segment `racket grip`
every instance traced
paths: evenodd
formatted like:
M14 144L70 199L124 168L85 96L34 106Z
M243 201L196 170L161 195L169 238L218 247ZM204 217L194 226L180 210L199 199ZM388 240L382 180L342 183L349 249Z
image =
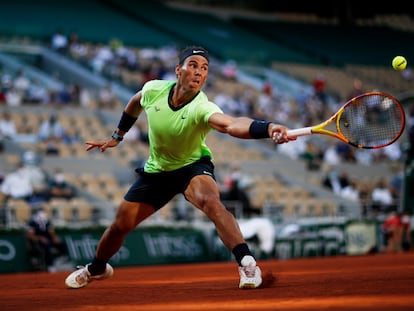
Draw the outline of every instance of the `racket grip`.
M294 129L290 130L287 130L287 136L290 137L303 136L307 135L311 135L312 133L312 127L305 127L303 128Z

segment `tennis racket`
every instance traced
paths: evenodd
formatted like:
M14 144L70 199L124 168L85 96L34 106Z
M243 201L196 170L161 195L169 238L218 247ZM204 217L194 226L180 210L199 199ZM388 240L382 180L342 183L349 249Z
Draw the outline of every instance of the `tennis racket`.
M302 136L306 135L319 134L327 135L338 139L357 148L372 149L383 148L395 142L402 135L405 125L405 115L403 107L395 98L388 94L381 92L367 92L351 99L347 102L333 115L327 120L317 125L313 126L289 130L287 132L288 137ZM336 132L329 130L328 125L336 125Z

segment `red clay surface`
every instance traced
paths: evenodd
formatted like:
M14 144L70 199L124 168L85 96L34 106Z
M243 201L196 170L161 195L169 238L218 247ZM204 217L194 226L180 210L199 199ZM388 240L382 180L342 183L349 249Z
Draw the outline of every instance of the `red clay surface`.
M260 265L264 274L271 271L275 277L274 283L267 282L266 287L254 290L238 290L238 276L237 267L234 262L183 265L126 267L115 268L115 273L112 279L101 281L96 281L81 289L67 289L63 282L69 272L4 274L0 275L0 310L74 310L78 311L101 310L115 310L119 311L148 310L160 311L173 310L181 311L188 310L208 311L229 310L408 310L414 310L414 252L400 254L389 254L299 259L262 261Z

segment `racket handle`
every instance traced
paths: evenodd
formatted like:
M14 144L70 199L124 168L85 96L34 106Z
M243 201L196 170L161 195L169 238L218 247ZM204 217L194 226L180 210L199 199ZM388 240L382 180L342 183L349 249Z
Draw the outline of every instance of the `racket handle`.
M287 136L290 137L300 136L311 135L312 133L312 127L306 127L302 128L295 129L289 130L287 130Z

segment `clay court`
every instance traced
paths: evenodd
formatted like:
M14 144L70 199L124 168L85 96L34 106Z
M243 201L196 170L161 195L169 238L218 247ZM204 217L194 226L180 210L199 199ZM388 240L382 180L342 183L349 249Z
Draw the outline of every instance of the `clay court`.
M382 254L362 256L353 256L263 261L261 265L265 278L264 287L254 290L238 290L238 277L237 268L234 262L198 264L128 267L116 267L113 279L100 282L95 282L82 289L67 289L63 281L69 272L49 273L0 274L0 307L2 311L17 310L74 310L78 311L97 310L152 310L156 311L177 310L215 311L220 310L385 310L414 310L414 252L401 254ZM270 271L275 276L274 280L268 275Z

